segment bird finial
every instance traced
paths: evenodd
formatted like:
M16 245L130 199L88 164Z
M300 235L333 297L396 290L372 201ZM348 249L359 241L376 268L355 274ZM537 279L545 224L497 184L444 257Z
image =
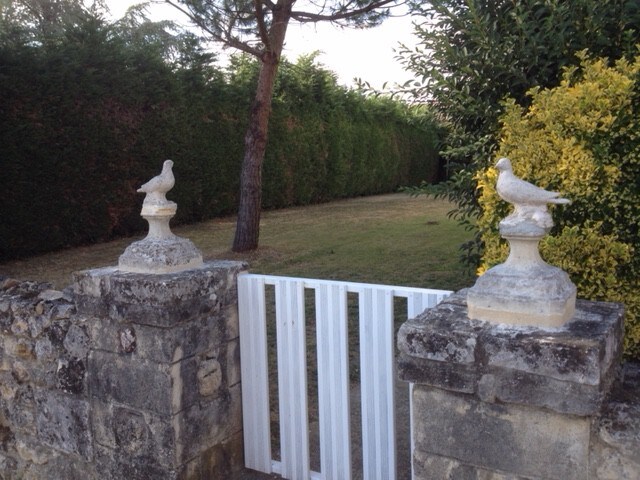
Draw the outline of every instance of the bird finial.
M514 225L527 223L546 230L550 229L554 225L551 216L547 210L547 204L570 204L570 200L560 197L560 193L546 190L519 178L513 172L509 158L503 157L495 164L500 173L496 185L497 193L502 199L514 205L514 211L510 216L503 220L506 224Z
M504 200L516 206L528 206L532 207L537 206L545 206L550 203L555 204L569 204L570 200L560 197L560 193L546 190L519 178L513 172L511 163L508 158L504 157L497 162L496 167L500 172L496 187L499 196Z
M509 255L505 262L495 266L484 273L468 291L467 304L469 318L497 323L551 327L559 327L572 318L575 311L576 288L565 272L544 262L538 250L538 244L553 226L553 220L546 207L550 203L563 204L570 203L568 199L561 198L559 193L545 190L515 176L509 158L500 158L496 164L499 174L496 186L497 193L501 198L514 205L514 211L499 223L500 235L509 242Z
M136 192L147 194L142 205L164 205L171 203L166 198L166 193L175 185L175 179L172 170L174 163L172 160L164 160L163 167L161 173L142 185Z

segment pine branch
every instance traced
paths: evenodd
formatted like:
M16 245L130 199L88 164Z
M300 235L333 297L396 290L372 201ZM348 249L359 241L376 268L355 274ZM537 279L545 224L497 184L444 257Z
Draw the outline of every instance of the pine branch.
M164 0L165 2L178 10L188 17L194 24L210 35L215 40L220 42L226 46L235 48L241 51L257 57L261 56L263 52L261 49L256 48L234 36L232 34L231 30L227 30L223 34L209 27L200 17L195 15L189 10L184 8L172 0Z
M344 10L351 3L351 1L339 12L331 14L320 14L302 11L293 11L291 17L300 23L304 23L324 21L334 22L342 20L347 20L371 12L384 6L397 3L397 0L379 0L381 1L374 2L364 7L354 10Z

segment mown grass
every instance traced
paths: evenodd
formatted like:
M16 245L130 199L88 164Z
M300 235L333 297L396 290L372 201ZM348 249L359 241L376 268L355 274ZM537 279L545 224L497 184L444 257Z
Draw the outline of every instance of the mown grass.
M248 261L253 272L270 274L413 286L455 290L472 284L473 280L459 260L459 245L470 237L470 233L446 216L452 205L444 201L423 198L412 198L402 193L352 199L318 205L263 212L261 225L260 248L249 254L236 254L230 251L236 219L229 217L173 229L176 234L191 239L202 251L205 259L239 259ZM68 285L73 271L117 264L119 256L136 237L61 251L0 265L0 274L25 279L52 282L57 289Z

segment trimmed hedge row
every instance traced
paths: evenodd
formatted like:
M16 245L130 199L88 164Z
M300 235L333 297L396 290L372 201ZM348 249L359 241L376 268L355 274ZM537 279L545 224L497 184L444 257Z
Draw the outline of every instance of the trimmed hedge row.
M0 261L135 233L147 228L139 213L142 198L135 189L158 172L164 159L174 159L177 184L168 196L180 205L173 224L198 221L235 212L245 127L257 70L251 59L237 58L227 72L198 61L169 63L157 49L127 41L109 26L96 19L70 27L56 42L38 44L0 39L0 185L3 196L0 208ZM305 57L294 65L284 61L276 93L264 170L264 208L274 208L391 191L402 185L434 180L437 173L437 139L435 123L420 124L408 107L386 100L367 98L337 85L334 76Z

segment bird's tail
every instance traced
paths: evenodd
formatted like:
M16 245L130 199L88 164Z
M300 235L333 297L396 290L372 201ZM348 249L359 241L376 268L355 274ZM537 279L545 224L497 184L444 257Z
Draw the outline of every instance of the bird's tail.
M549 203L558 204L570 204L571 202L571 200L564 198L556 198L549 200Z

